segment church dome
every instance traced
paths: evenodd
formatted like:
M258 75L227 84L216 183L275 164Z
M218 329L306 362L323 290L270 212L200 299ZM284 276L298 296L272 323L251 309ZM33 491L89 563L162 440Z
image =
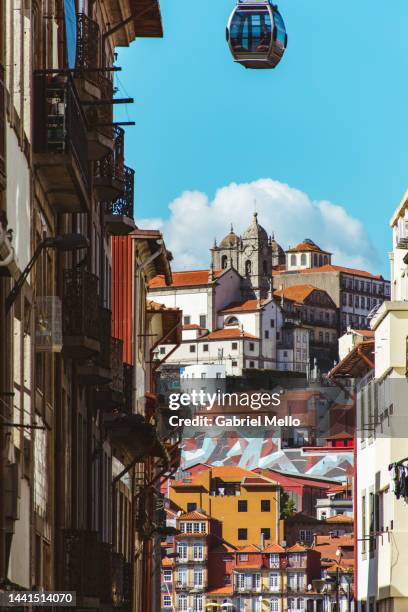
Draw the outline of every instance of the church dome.
M239 239L238 237L233 230L233 226L231 224L231 229L229 233L223 239L220 243L220 248L231 248L237 245Z
M268 241L268 236L266 231L258 222L258 216L256 212L254 214L252 223L244 233L243 236L243 240L256 239L263 241Z
M273 265L275 265L284 264L286 260L285 252L284 250L278 242L273 238L272 237L271 243L271 247L273 259Z

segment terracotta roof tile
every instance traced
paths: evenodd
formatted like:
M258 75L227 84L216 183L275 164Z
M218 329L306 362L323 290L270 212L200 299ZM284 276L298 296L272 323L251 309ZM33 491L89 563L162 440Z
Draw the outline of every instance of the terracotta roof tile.
M259 553L261 552L261 548L258 546L254 544L248 544L250 545L243 546L238 548L238 554L245 553Z
M285 553L286 551L287 550L278 544L272 544L265 548L264 551L266 553Z
M194 270L192 271L181 271L172 273L172 283L170 286L174 287L193 286L202 286L210 284L209 278L210 270ZM158 275L151 280L149 284L150 289L166 287L165 279L163 275ZM214 275L217 279L224 271L222 270L214 270Z
M296 543L296 544L286 549L287 552L290 553L298 553L307 552L308 549L304 546L298 543Z
M353 524L354 520L352 516L342 515L336 515L338 516L333 516L326 519L326 523L339 524Z
M230 584L226 586L220 587L207 591L207 595L213 595L211 596L218 595L228 595L228 594L232 595L233 593L233 588Z
M225 307L221 312L225 314L240 312L247 312L256 311L271 300L263 300L251 299L241 302L234 302Z
M373 338L374 336L375 335L373 330L361 330L351 329L350 331L355 334L363 336L369 338Z
M287 253L300 252L317 252L327 254L331 254L327 251L324 251L317 245L312 242L309 242L305 241L300 243L296 246L291 248L286 251Z
M179 311L179 308L174 308L168 307L163 304L161 304L152 300L147 300L146 305L148 311L155 311L159 312L168 311Z
M294 271L295 273L299 273L303 274L321 272L341 272L352 275L361 277L368 278L375 280L384 280L382 275L375 275L369 272L362 270L329 264L319 267L308 268ZM274 270L273 273L274 275L281 274L293 274L293 271L283 270L285 271L278 270Z
M183 330L202 330L206 329L197 324L184 324L182 327Z
M259 338L247 332L243 331L239 328L224 328L222 329L215 330L206 335L201 337L199 340L205 342L209 340L235 339L241 339L239 338L259 340Z
M199 512L195 511L187 513L184 513L178 517L180 521L181 520L208 520L209 518L206 514Z
M323 290L319 289L312 285L308 284L303 284L301 285L295 285L280 290L274 291L274 296L278 298L282 297L289 300L303 303L313 292L313 291L317 291L327 293Z

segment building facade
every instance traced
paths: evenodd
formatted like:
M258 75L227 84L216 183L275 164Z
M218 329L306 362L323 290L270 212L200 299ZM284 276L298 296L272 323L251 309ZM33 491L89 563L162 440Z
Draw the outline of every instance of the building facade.
M123 350L123 341L133 342L112 325L112 237L125 235L134 230L133 170L125 165L125 134L122 126L113 120L113 105L124 101L115 94L116 48L129 45L137 36L161 37L163 33L159 3L135 16L131 1L85 2L63 1L22 3L11 0L0 6L0 343L3 357L0 361L0 491L0 588L70 590L77 592L77 609L123 609L147 612L152 609L152 582L151 551L164 520L159 507L144 493L157 469L165 476L171 469L171 454L158 437L148 394L153 391L148 341L139 342L135 355ZM146 279L164 273L171 280L170 266L164 248L157 259L150 259L151 236L136 235L137 246L128 256L139 285L137 301L130 300L139 315L138 337L145 339L153 328L163 343L167 343L170 313L149 314L146 302Z

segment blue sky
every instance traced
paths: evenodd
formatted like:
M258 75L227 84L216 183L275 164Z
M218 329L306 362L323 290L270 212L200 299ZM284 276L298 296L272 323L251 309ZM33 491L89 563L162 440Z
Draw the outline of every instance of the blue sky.
M120 94L134 96L135 105L118 108L117 117L135 120L137 125L126 130L126 160L136 171L136 219L162 226L183 268L201 263L203 255L193 255L196 248L194 235L184 247L190 231L199 228L202 206L213 215L219 213L219 222L207 221L203 232L206 242L227 232L227 216L241 229L249 223L255 197L260 199L259 211L284 247L305 237L301 231L307 226L309 237L336 253L336 263L363 265L388 275L387 253L392 239L387 222L408 184L408 76L408 3L404 0L385 3L378 0L361 0L350 4L332 0L283 0L278 4L287 26L289 40L287 52L277 70L249 71L232 61L225 39L225 26L235 0L161 0L165 39L139 39L128 49L120 49L118 63L124 69L119 75ZM336 213L329 223L316 218L314 204L324 201L345 209L328 208ZM241 185L241 205L235 209L232 189L221 207L218 189L225 195L231 182ZM265 190L259 179L268 179L267 191L275 193L282 183L289 185L282 200L263 198ZM304 209L287 207L288 215L281 214L295 193L308 199ZM181 237L176 235L181 215L193 218ZM347 250L341 236L347 234Z

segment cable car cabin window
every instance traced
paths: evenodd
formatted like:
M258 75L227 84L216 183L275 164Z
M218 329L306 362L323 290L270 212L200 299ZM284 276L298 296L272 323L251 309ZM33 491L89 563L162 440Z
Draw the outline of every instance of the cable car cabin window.
M287 47L286 46L286 31L285 26L283 20L281 16L278 12L274 12L274 21L275 27L274 34L274 38L277 44L283 48Z
M232 47L237 52L268 52L271 42L271 37L272 27L269 11L261 9L255 13L247 11L237 11L234 16L232 21L230 34Z

